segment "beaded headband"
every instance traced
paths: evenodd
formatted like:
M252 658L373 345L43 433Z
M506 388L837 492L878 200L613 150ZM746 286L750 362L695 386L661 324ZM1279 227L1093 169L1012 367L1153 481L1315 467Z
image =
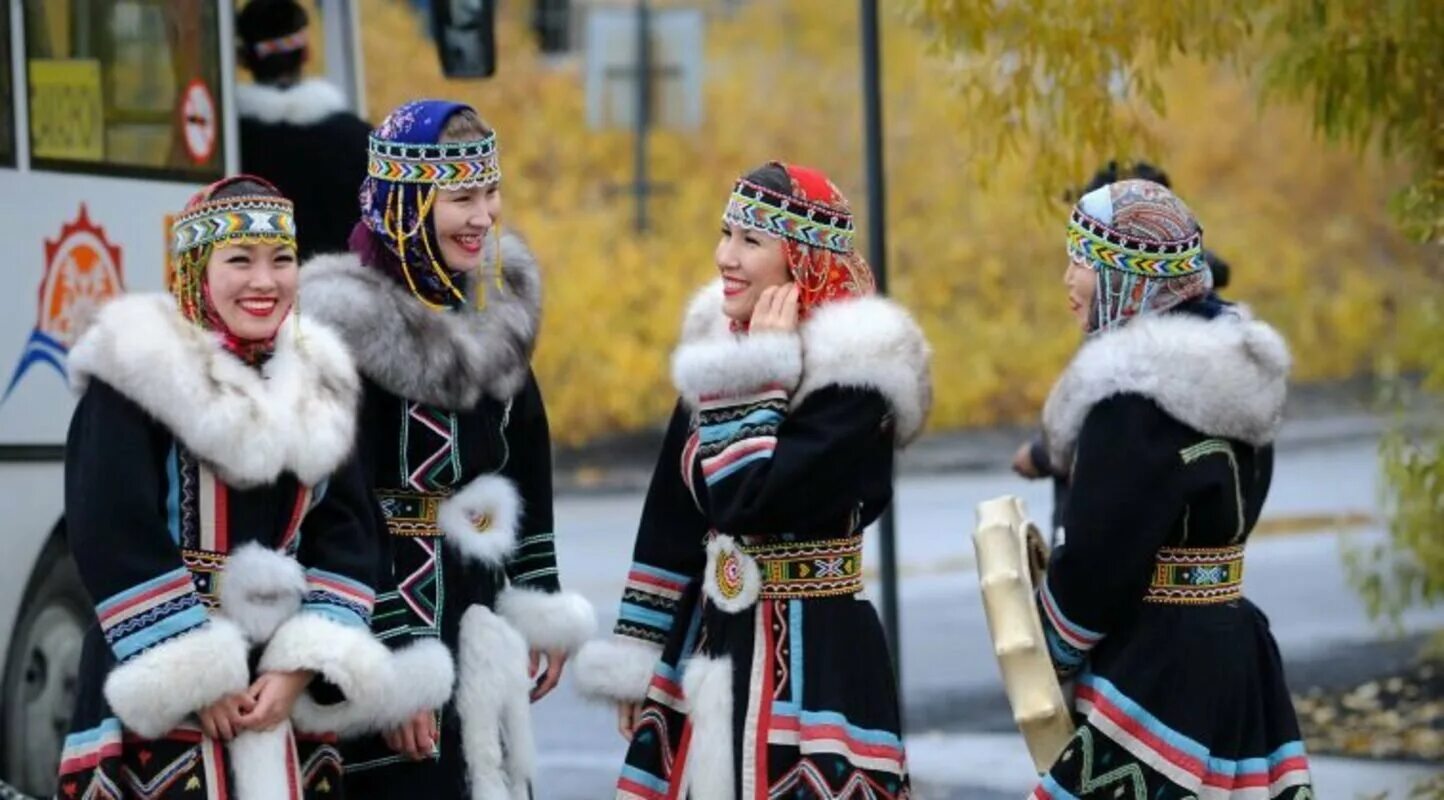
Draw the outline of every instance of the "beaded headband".
M499 184L501 173L496 135L494 131L479 140L425 144L394 142L379 138L373 134L369 140L368 175L376 179L397 183L430 184L446 189L484 187Z
M1207 268L1203 254L1201 229L1183 239L1159 242L1147 240L1118 231L1075 208L1070 218L1067 246L1070 256L1081 260L1097 269L1106 268L1144 277L1164 278L1179 277L1195 274Z
M767 234L790 239L803 244L845 254L852 252L854 235L852 216L845 212L779 193L745 180L738 180L723 215L723 221Z
M275 55L295 52L305 49L308 43L306 30L302 29L285 36L259 41L251 45L251 49L255 56L263 58Z
M208 244L233 243L266 243L296 246L296 233L293 202L284 198L269 196L241 196L203 202L176 220L172 227L172 251L177 255Z

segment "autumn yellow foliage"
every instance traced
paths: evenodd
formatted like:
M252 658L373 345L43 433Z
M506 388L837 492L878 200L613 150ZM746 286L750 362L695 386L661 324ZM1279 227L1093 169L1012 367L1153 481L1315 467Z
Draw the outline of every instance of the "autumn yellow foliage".
M500 71L491 81L450 82L441 77L435 52L409 5L395 0L363 0L367 88L373 119L414 96L445 96L472 102L499 131L502 143L506 224L528 237L543 265L547 295L537 367L558 442L570 444L659 424L673 402L667 363L687 298L712 275L711 255L722 206L734 177L769 158L809 163L830 173L865 216L855 6L835 0L756 0L708 17L704 125L700 131L654 133L650 174L671 190L652 202L653 232L641 237L631 229L631 199L613 191L631 178L631 135L588 130L580 59L548 60L536 54L526 22L527 3L505 4L499 20ZM1181 59L1160 77L1168 115L1141 112L1177 189L1204 222L1207 243L1234 265L1230 297L1245 301L1282 328L1295 349L1299 379L1337 378L1369 371L1393 335L1438 288L1439 268L1396 233L1384 205L1402 171L1374 156L1329 146L1315 140L1306 108L1262 107L1253 87L1227 70ZM1056 374L1078 342L1061 296L1064 202L1041 200L1027 148L1001 155L970 152L967 128L945 67L910 20L887 16L883 29L889 271L893 295L916 313L935 347L936 403L932 426L942 428L1032 419ZM990 159L986 187L972 179L978 158Z

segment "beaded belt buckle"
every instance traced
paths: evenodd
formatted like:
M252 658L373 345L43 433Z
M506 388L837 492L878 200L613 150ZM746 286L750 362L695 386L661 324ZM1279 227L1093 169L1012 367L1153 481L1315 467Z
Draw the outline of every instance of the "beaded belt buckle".
M1231 602L1242 597L1243 562L1243 545L1220 548L1187 548L1165 547L1158 551L1149 588L1144 598L1145 602L1169 604L1214 604Z
M377 495L381 508L386 517L389 531L394 536L431 538L444 536L438 525L438 510L446 495L439 494L425 494L413 492L379 491Z

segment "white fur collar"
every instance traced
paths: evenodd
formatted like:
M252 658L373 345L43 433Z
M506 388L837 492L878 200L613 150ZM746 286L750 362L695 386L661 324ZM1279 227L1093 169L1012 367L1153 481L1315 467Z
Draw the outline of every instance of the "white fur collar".
M321 78L308 78L288 88L253 83L236 85L237 108L240 117L254 119L266 124L286 123L298 126L315 124L335 114L348 109L348 103L342 92L332 84Z
M502 401L511 398L524 386L540 322L541 282L535 259L519 237L505 232L500 244L506 290L500 291L488 280L484 308L439 313L426 307L393 279L351 254L318 255L301 268L302 308L336 328L350 346L362 372L388 391L398 396L453 410L473 408L485 392ZM492 275L493 248L488 240L483 275Z
M1137 393L1155 400L1167 414L1204 434L1264 445L1273 440L1281 423L1291 359L1285 341L1272 327L1243 313L1227 314L1211 320L1179 313L1139 317L1121 329L1105 333L1085 344L1059 379L1045 405L1043 419L1050 457L1056 466L1070 464L1077 436L1091 407L1114 394Z
M720 279L709 284L694 298L683 322L682 340L673 357L673 377L676 388L694 407L699 396L752 389L769 382L795 388L791 401L794 408L813 392L828 385L874 389L885 397L896 419L896 439L903 445L913 440L922 429L931 406L930 348L919 326L900 305L878 296L831 302L818 308L795 336L776 334L743 337L732 333L722 309L723 296Z
M247 488L272 482L288 470L306 485L315 485L329 476L352 451L361 385L350 356L337 334L313 320L293 315L277 335L274 356L259 370L249 367L221 347L218 337L185 321L167 294L132 294L110 301L68 356L73 386L82 392L91 377L103 381L145 409L195 455L213 467L228 486Z

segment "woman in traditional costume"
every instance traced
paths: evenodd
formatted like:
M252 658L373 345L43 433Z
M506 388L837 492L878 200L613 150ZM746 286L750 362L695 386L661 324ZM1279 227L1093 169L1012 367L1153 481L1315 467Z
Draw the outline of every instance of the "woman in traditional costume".
M1070 307L1089 338L1061 377L1046 403L1043 421L1051 466L1071 474L1072 495L1062 523L1066 542L1054 552L1037 597L1052 658L1060 675L1075 679L1079 728L1032 795L1036 798L1312 798L1309 770L1277 648L1264 614L1241 595L1245 545L1268 492L1290 361L1284 341L1273 328L1213 296L1199 226L1189 209L1165 187L1147 180L1123 180L1088 193L1075 205L1069 225L1066 282Z
M722 278L701 291L687 312L672 371L679 394L644 507L614 636L585 646L574 669L585 692L618 704L621 729L631 742L616 793L621 798L907 797L909 793L896 687L884 635L872 604L862 597L862 534L891 500L893 451L919 434L930 406L929 349L918 327L902 308L875 295L871 270L854 249L853 217L845 198L823 174L807 167L769 163L737 181L726 207L715 257Z
M350 254L317 257L302 271L306 311L337 326L355 354L365 383L359 452L389 531L388 590L379 597L374 630L408 666L387 734L360 740L347 749L348 780L368 798L526 798L533 770L528 704L554 688L569 654L589 636L594 623L591 607L580 595L561 591L554 549L550 443L546 412L530 363L540 319L541 280L533 255L516 235L500 231L500 165L496 135L468 105L425 99L398 107L371 135L368 177L360 191L362 218L352 234Z
M332 721L352 724L373 717L380 692L393 680L390 655L369 631L380 542L368 488L353 454L361 382L338 336L294 309L298 281L292 204L262 180L244 176L215 183L195 197L173 225L172 295L131 294L108 303L69 355L71 377L82 394L71 423L65 463L67 540L98 616L83 645L76 713L61 759L58 798L240 798L244 800L339 796L342 774Z

